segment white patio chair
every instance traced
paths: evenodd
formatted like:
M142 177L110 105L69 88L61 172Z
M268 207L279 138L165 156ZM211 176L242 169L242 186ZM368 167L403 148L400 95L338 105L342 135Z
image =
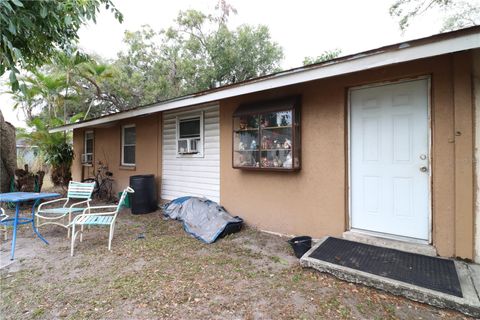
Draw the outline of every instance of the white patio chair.
M9 216L6 214L4 209L2 208L0 208L0 224L4 226L3 227L4 237L5 241L8 240L7 231L8 233L8 223L4 222Z
M83 210L90 207L89 203L90 203L95 184L95 182L84 183L78 182L70 181L67 193L67 197L48 201L40 204L35 215L37 220L36 225L37 228L41 226L51 224L61 226L68 229L68 237L70 237L70 224L72 220L72 214L84 212ZM63 206L54 208L46 207L56 203L60 203L63 202ZM65 218L68 217L68 222L65 223ZM72 202L76 200L83 200L78 202Z
M116 218L125 199L128 193L134 193L134 189L127 187L122 193L118 205L114 206L94 206L84 209L83 213L79 215L74 218L71 224L72 228L71 251L71 257L74 253L75 240L79 232L80 234L80 242L84 241L83 240L83 230L84 226L109 226L110 230L109 231L108 250L111 251L111 243L113 238L114 228ZM77 227L80 227L80 230L75 231ZM98 212L92 213L92 211L96 211L99 210Z

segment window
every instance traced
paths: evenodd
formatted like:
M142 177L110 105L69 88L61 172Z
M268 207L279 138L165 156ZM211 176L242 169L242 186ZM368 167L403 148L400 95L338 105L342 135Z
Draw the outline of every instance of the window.
M82 163L86 164L90 164L93 162L94 142L94 135L93 131L86 131L84 137L84 152L82 155Z
M203 113L195 116L177 117L177 153L179 156L188 155L203 156Z
M136 130L135 125L127 125L122 127L122 150L121 165L130 166L135 166L135 157L136 135Z
M233 168L256 170L283 171L292 171L300 169L300 97L295 96L276 100L266 101L243 105L239 106L233 114Z

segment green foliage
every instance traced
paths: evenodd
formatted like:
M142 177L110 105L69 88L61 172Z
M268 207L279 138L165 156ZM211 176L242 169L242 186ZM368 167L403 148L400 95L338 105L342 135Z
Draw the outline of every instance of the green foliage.
M117 103L114 96L107 93L102 89L101 81L112 76L112 68L108 65L96 61L92 58L77 51L69 51L56 52L52 64L45 66L40 70L36 70L20 78L22 90L9 92L15 102L14 109L20 108L24 112L26 119L30 120L37 116L43 117L47 122L49 118L62 116L65 123L71 116L80 113L91 114L96 116L120 110L116 107Z
M268 74L279 70L279 63L283 55L280 46L272 41L267 27L243 25L231 31L226 24L230 13L235 11L231 6L221 1L216 15L209 15L193 10L180 12L172 27L158 32L147 26L138 31L125 33L124 41L127 49L120 53L114 62L107 63L99 57L87 56L71 48L54 53L51 63L33 71L20 79L21 90L12 92L16 103L16 108L22 108L28 120L38 116L46 119L62 117L65 123L72 115L82 112L88 117L95 117L192 93Z
M450 8L447 16L445 17L441 31L449 31L456 30L467 27L472 26L480 25L480 8L479 3L475 4L464 1L460 1L455 4L454 8Z
M255 26L243 25L231 31L227 26L228 16L235 10L224 2L221 2L216 15L208 15L195 10L181 11L172 27L157 32L144 25L141 30L134 32L126 32L124 40L127 50L119 54L118 58L113 64L113 76L102 83L107 92L115 93L120 109L146 104L241 81L275 72L280 70L279 63L283 56L281 47L271 40L268 28L264 26Z
M316 57L305 57L303 61L303 66L307 65L325 62L336 58L339 57L343 50L339 49L335 49L333 50L328 50L323 52L323 53Z
M12 96L15 102L14 109L21 108L25 115L27 120L33 119L36 110L41 110L42 112L50 117L56 117L63 102L64 96L62 94L66 87L65 76L57 73L51 74L43 73L39 71L34 71L30 74L21 78L22 84L22 90L9 92Z
M34 129L30 132L22 131L18 133L17 137L24 138L31 145L38 146L42 156L46 163L52 165L52 182L56 185L66 186L71 179L71 173L70 168L74 158L74 154L70 136L64 133L49 133L48 129L53 126L63 125L64 123L63 119L59 118L51 118L48 123L43 119L39 117L35 117L28 122L28 126ZM75 122L84 115L80 114L71 118L70 122Z
M450 31L480 24L480 8L477 1L473 0L469 1L439 0L397 0L390 6L390 15L398 20L398 23L401 30L404 31L409 27L412 20L416 17L426 13L427 12L436 9L443 11L444 17L443 25L440 31Z
M57 52L57 48L66 49L73 43L78 40L78 29L88 21L95 21L96 14L102 6L111 11L117 20L122 22L123 18L122 14L116 9L111 0L47 0L39 1L17 0L0 0L0 76L10 70L10 83L13 91L17 91L20 87L17 78L18 68L29 70L47 63Z

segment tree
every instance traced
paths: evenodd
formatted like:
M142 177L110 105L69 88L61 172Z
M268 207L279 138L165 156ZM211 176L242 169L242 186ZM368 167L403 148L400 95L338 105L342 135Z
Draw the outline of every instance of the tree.
M283 56L283 52L279 45L271 40L268 27L263 25L255 26L243 25L232 31L228 27L227 23L232 7L220 2L217 15L206 15L198 11L192 10L180 12L176 20L176 26L169 28L165 33L166 41L174 48L178 48L176 53L177 65L180 69L180 75L187 81L186 86L195 90L210 89L216 87L241 81L275 72L280 70L279 63Z
M19 84L16 76L19 72L19 68L31 70L48 62L59 49L66 49L78 40L78 29L88 21L95 21L96 15L102 5L113 13L115 17L121 23L123 19L122 14L116 9L111 0L49 0L39 1L17 0L1 0L0 8L0 76L10 70L10 83L13 91L19 90Z
M331 50L328 50L323 52L323 53L316 57L305 57L303 61L303 66L307 65L325 62L336 58L339 57L342 51L341 49L335 49Z
M390 15L398 20L399 26L402 31L405 31L409 26L412 20L419 16L435 9L439 9L444 11L444 19L441 31L450 31L480 24L480 7L478 1L473 0L469 1L441 0L395 0L395 1L390 8Z
M35 70L28 75L21 78L22 83L22 90L9 92L15 102L13 109L21 108L23 111L28 122L40 114L42 114L45 121L48 122L50 118L57 118L64 103L65 98L63 94L66 87L66 83L65 76L57 73L44 73L38 70Z
M230 6L221 0L215 15L206 14L195 10L181 11L172 27L157 32L144 25L140 31L126 32L124 41L128 48L119 54L117 59L112 65L113 76L101 83L106 92L114 93L121 109L147 104L225 85L268 74L280 70L279 63L283 56L281 47L271 40L268 28L264 26L255 26L243 25L231 31L227 24L229 15L236 11Z
M78 51L65 50L55 54L52 63L18 78L22 84L22 90L9 92L15 102L14 108L20 108L24 113L27 120L31 120L38 116L48 123L51 118L63 117L64 123L72 116L81 113L97 116L119 111L118 104L115 96L103 90L102 81L112 76L112 68L108 65L98 61L93 58Z
M270 39L268 28L264 26L255 27L244 25L231 32L226 24L228 16L234 9L225 3L221 2L222 11L215 16L207 15L197 11L180 12L175 24L172 28L157 32L144 25L140 31L126 32L124 40L127 49L119 54L115 61L108 63L100 57L85 56L72 48L55 53L51 63L33 71L21 78L22 89L14 93L14 99L18 102L16 106L22 108L29 119L39 116L46 120L63 116L64 122L70 117L81 112L87 117L95 117L220 86L267 74L279 70L279 62L282 56L282 49Z
M46 162L52 166L51 179L55 186L67 186L71 178L71 165L74 158L73 148L70 142L71 140L71 136L59 132L57 133L51 133L48 131L50 126L39 117L36 117L28 122L28 125L35 129L31 132L27 132L19 133L18 136L24 138L32 145L38 146L39 150ZM50 125L57 126L65 124L62 118L52 118L49 123ZM71 118L70 121L72 123L76 121L84 115L80 114Z

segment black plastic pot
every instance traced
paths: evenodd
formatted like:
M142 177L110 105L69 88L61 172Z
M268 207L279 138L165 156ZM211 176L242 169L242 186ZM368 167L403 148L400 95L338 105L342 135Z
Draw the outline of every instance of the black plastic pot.
M156 186L155 177L152 173L151 175L136 175L130 177L130 186L134 191L134 193L130 194L130 200L131 212L134 214L142 214L154 212L158 209Z
M310 248L311 250L312 242L312 238L309 236L298 236L300 237L295 237L289 240L288 241L288 242L292 247L294 251L296 257L300 259Z

